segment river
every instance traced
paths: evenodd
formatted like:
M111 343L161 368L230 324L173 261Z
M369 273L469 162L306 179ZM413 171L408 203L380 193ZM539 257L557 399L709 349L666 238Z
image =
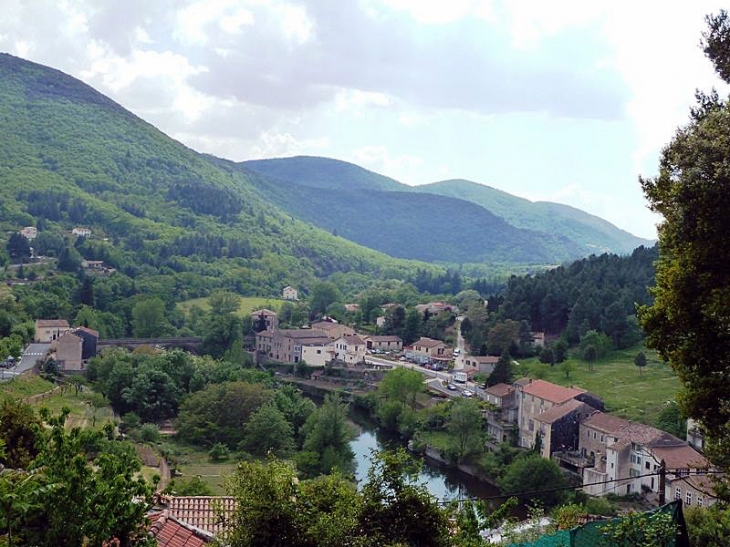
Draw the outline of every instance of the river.
M424 465L419 479L433 496L442 501L447 501L460 498L491 498L500 494L498 489L494 486L475 479L469 475L458 470L450 468L428 460L424 460ZM366 478L371 463L370 459L372 452L386 448L392 448L405 445L402 441L378 429L364 413L352 411L350 416L360 430L359 435L351 444L356 460L356 476L358 483L362 483Z

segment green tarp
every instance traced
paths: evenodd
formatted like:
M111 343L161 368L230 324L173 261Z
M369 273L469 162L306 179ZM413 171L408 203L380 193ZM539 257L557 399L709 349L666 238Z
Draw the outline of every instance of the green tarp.
M560 531L550 535L542 537L534 542L511 544L515 547L635 547L632 545L621 545L614 543L608 543L604 538L600 529L610 523L622 520L622 518L608 520L591 522L579 527L564 531ZM677 527L678 535L664 547L690 547L682 507L681 500L677 500L643 514L650 515L663 513L671 515L672 521Z

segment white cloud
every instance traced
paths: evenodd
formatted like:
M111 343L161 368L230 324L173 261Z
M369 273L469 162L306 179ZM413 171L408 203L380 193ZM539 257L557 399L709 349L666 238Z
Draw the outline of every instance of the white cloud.
M239 8L232 13L221 17L219 23L221 29L230 34L236 34L240 33L243 26L249 26L255 24L255 19L253 13L247 9L243 8Z
M468 16L475 16L485 20L493 21L496 17L491 2L486 0L381 0L383 5L391 10L405 11L414 19L420 23L432 25L439 24L449 24L460 20Z
M348 160L361 166L376 172L385 174L405 184L414 185L422 181L417 180L418 173L424 164L424 159L420 157L408 154L391 154L390 150L386 147L381 145L367 145L351 151Z
M334 96L335 109L339 112L351 111L355 116L360 115L362 110L371 107L387 107L393 105L393 98L385 93L362 91L358 89L343 89Z
M29 41L21 40L15 42L14 46L16 55L20 57L27 58L29 57L32 51L36 49L34 44Z
M258 141L251 149L250 159L258 159L274 157L282 157L300 155L322 155L326 149L330 147L330 141L328 137L303 138L298 138L288 132L278 132L273 130L263 132Z
M309 42L314 37L314 23L309 17L306 9L301 5L283 3L275 6L275 10L279 17L282 32L288 40L299 45Z

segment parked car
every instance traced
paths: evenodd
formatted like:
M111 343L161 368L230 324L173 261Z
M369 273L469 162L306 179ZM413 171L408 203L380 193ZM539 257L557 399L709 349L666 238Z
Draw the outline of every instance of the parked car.
M452 383L448 383L447 387L448 389L453 391L457 390L457 386L456 385Z
M467 389L466 389L461 392L462 396L467 397L471 397L475 394L473 392Z
M453 351L453 355L456 356L460 355L460 348L455 348Z

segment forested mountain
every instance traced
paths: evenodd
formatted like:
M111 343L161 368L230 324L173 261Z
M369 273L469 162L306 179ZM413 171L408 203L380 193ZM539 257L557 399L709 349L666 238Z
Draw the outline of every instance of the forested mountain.
M138 290L192 296L223 286L243 294L277 294L286 283L306 289L316 279L338 272L364 272L380 278L408 278L419 268L434 268L395 260L322 231L284 213L261 196L243 172L221 169L214 161L183 146L85 84L58 71L2 53L0 60L0 230L5 236L25 226L36 226L40 235L34 242L37 253L57 257L68 251L70 230L77 225L92 229L93 238L78 242L73 256L102 260L135 281Z
M242 163L249 170L260 174L277 182L291 183L307 187L332 190L346 189L355 190L369 190L402 191L408 187L395 180L373 172L347 162L327 158L306 156L297 157L247 161Z
M628 253L640 245L652 245L651 241L637 237L600 218L570 206L551 202L533 202L485 185L465 180L457 179L433 183L412 188L413 191L430 193L462 199L479 205L517 227L542 232L562 234L596 255L603 252Z
M343 188L319 189L278 179L274 180L257 173L250 173L248 177L263 196L299 219L309 222L347 239L396 257L438 262L462 263L495 262L506 264L550 264L582 255L582 249L566 238L516 228L479 206L462 200L427 194ZM235 171L234 164L228 164Z
M638 246L652 243L621 230L604 220L569 206L548 202L532 202L480 184L462 180L446 181L415 187L411 187L345 162L318 157L294 157L244 162L240 166L261 176L255 180L265 196L295 216L369 247L400 257L460 263L491 261L515 263L557 263L601 252L628 253ZM374 225L384 228L377 234L372 233ZM412 244L405 247L401 244L406 237Z

